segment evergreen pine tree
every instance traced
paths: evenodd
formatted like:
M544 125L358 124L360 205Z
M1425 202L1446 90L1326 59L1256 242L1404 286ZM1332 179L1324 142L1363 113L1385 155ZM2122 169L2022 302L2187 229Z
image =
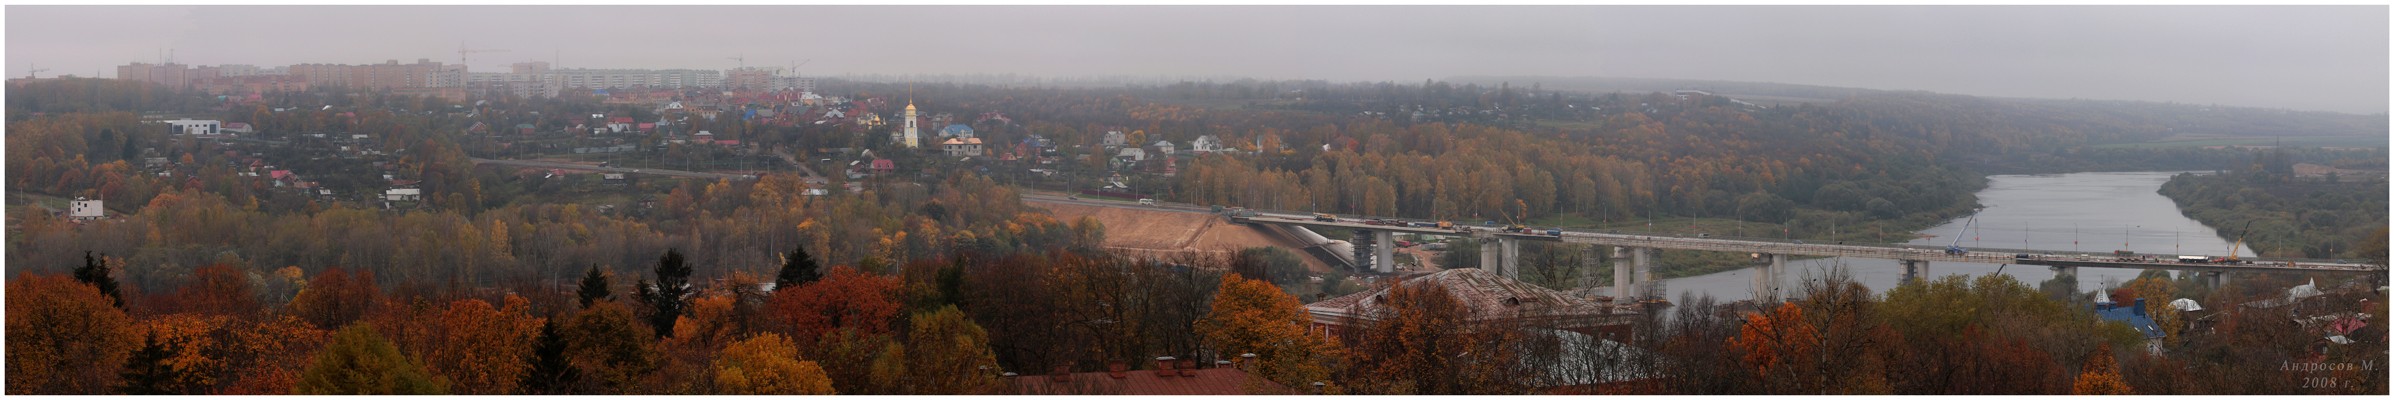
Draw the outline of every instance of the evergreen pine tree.
M798 286L820 280L822 276L818 265L802 247L783 255L783 263L775 281L775 291Z
M92 252L86 251L86 264L74 270L74 278L78 281L95 286L102 293L110 297L118 308L125 308L125 303L118 289L118 284L111 276L111 268L103 261L93 256Z
M532 354L530 364L531 368L526 371L527 375L522 381L522 393L536 395L563 395L570 394L570 388L580 379L580 371L571 364L565 353L568 347L565 338L559 334L555 316L544 323Z
M684 257L676 250L669 249L660 259L654 272L658 280L652 285L644 279L637 286L639 299L648 306L652 312L649 322L656 335L662 337L671 334L676 321L687 309L691 287L687 280L694 270L686 264Z
M167 344L159 342L156 332L151 332L145 337L144 344L132 354L120 376L122 380L118 389L121 394L132 395L167 395L178 394L170 389L175 375L174 367L167 362L173 355Z
M611 292L609 278L594 265L593 265L581 282L577 295L583 308L588 308L597 300L612 300L613 296Z

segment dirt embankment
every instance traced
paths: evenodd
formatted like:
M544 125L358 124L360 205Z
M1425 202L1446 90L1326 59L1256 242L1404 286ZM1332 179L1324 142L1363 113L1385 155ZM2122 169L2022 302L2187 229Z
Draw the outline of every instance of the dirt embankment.
M1028 202L1029 206L1047 209L1060 221L1073 221L1085 216L1093 217L1105 227L1104 247L1121 254L1142 257L1168 258L1184 254L1227 256L1241 249L1268 246L1281 247L1302 255L1302 243L1253 227L1230 223L1217 215L1041 202ZM1314 258L1301 256L1311 271L1322 272L1330 271L1329 266Z

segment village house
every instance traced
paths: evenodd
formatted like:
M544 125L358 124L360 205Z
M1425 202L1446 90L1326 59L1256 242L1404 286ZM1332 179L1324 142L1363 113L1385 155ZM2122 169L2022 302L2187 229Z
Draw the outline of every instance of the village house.
M951 138L942 143L943 148L949 156L956 157L977 157L983 155L983 143L979 138L967 137L960 138Z
M1127 136L1119 131L1108 131L1101 139L1101 146L1111 149L1125 146L1128 142Z
M217 120L206 120L178 119L165 121L169 128L167 133L172 134L195 135L216 135L221 134L221 122Z
M102 200L90 200L82 197L78 197L70 204L70 210L68 215L69 219L80 221L85 221L103 218L105 213Z
M973 138L975 134L974 130L969 126L962 124L952 124L942 129L939 134L944 137L969 138Z
M1224 150L1223 143L1219 138L1213 135L1204 135L1193 140L1190 147L1192 152L1201 153L1207 153L1216 152Z

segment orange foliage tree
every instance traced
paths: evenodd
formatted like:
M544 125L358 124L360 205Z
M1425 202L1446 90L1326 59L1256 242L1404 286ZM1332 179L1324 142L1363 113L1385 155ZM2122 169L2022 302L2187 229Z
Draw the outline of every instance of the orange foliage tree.
M128 316L114 304L114 300L93 287L59 275L24 275L6 284L6 391L10 394L106 394L119 380L118 373L131 351L140 344Z
M627 307L612 301L599 301L572 317L562 333L566 341L566 352L571 364L583 374L581 380L586 386L577 389L575 393L629 393L643 376L657 368L661 357L651 343L654 336L645 324L639 322Z
M145 299L149 310L161 314L190 313L247 317L262 313L263 309L248 276L239 268L224 264L212 264L194 269L192 279L169 295Z
M1770 393L1809 393L1814 391L1790 385L1803 385L1807 380L1810 363L1803 362L1813 358L1819 339L1815 328L1804 320L1803 310L1794 303L1782 303L1767 315L1759 313L1749 314L1737 337L1730 339L1728 345L1743 355L1742 362L1762 378Z
M2109 345L2105 344L2087 359L2081 373L2074 382L2072 388L2072 395L2124 395L2133 393L2120 374L2115 357Z
M529 358L541 319L529 315L529 301L512 295L505 297L503 309L477 299L457 300L439 312L414 323L427 327L427 337L402 343L402 348L415 355L428 371L448 379L453 393L481 395L513 394L529 366Z
M374 274L370 271L357 271L353 273L343 268L336 267L323 270L301 290L289 306L291 314L298 316L322 329L331 330L340 328L364 316L371 306L379 302L380 291L375 285Z
M1305 330L1309 320L1295 298L1266 281L1242 278L1237 274L1224 274L1209 312L1196 322L1196 328L1208 345L1225 354L1255 353L1261 361L1259 374L1271 380L1294 387L1327 378L1328 371L1325 364L1335 358L1336 348L1322 337L1310 334Z

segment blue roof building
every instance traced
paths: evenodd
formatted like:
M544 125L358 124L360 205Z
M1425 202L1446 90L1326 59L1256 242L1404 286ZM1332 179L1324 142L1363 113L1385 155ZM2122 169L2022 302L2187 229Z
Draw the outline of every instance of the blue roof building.
M974 132L972 128L964 124L952 124L942 129L939 134L942 136L950 136L962 138L969 138L974 137Z
M2135 329L2149 340L2161 340L2165 335L2149 313L2145 311L2145 299L2137 297L2132 304L2124 305L2114 303L2098 292L2098 298L2092 309L2097 317L2104 320L2121 322Z

